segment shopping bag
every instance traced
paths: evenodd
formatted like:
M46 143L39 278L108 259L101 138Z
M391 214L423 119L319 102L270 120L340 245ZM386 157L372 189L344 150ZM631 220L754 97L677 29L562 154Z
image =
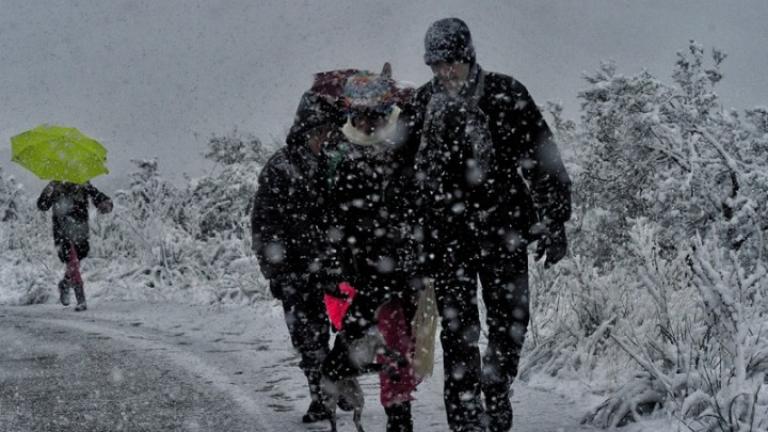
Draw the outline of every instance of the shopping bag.
M417 306L417 310L413 320L412 326L415 338L414 363L414 371L417 377L422 379L432 375L434 363L435 339L439 315L437 309L433 280L428 279L424 289L420 293Z

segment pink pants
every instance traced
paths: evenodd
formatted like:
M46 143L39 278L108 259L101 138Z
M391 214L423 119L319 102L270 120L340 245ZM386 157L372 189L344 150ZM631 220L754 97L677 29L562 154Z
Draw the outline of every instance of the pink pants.
M418 384L418 380L415 376L412 363L414 350L414 339L411 326L406 317L405 311L399 300L391 300L380 307L378 313L378 328L388 348L399 353L407 362L405 366L398 366L395 360L383 355L377 356L377 362L386 367L380 372L381 402L384 407L412 400L412 393ZM390 376L387 369L396 371L397 379Z
M70 246L69 257L67 264L65 275L65 278L72 283L81 286L83 285L83 283L80 271L80 265L77 252L74 246Z

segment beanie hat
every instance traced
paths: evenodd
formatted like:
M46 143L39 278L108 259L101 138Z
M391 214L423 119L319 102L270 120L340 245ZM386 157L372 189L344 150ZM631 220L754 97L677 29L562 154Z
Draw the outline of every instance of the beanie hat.
M458 62L473 64L475 63L475 51L473 45L470 31L466 23L458 18L446 18L434 22L427 31L425 37L425 47L424 60L427 65L432 65L441 62L445 62L449 63Z
M362 71L357 74L348 77L343 90L343 104L347 111L356 110L366 110L384 112L388 112L397 101L398 91L396 84L392 79L384 75L375 74L367 71Z

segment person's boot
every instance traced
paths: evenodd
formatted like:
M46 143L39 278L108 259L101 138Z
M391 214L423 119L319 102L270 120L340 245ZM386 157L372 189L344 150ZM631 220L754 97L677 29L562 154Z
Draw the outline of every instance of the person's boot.
M394 404L384 408L387 418L386 432L413 432L413 423L411 411L411 403L408 401L397 404Z
M306 412L302 418L302 423L312 423L329 419L330 415L323 402L322 388L320 384L321 374L319 370L304 371L308 381L311 400L310 404Z
M69 282L66 278L61 280L58 284L58 288L60 296L59 295L60 303L64 306L68 306L70 303L70 287Z
M485 414L488 420L488 432L507 432L512 429L513 419L513 412L510 399L511 393L510 385L506 382L497 382L493 383L487 383L483 385L483 391L485 398Z
M77 304L74 309L76 312L83 311L87 310L87 304L85 299L84 288L82 284L75 283L73 286L75 293Z
M302 420L303 423L313 423L330 419L330 414L326 408L321 400L312 400L308 408L306 413L303 415Z

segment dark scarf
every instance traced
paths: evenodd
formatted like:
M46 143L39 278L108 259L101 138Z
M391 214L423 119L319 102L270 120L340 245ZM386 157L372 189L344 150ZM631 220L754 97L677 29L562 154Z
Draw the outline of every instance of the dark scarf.
M484 183L493 168L494 152L487 116L479 107L479 102L484 93L485 73L475 63L470 70L468 80L457 95L451 95L436 78L432 83L434 91L426 109L421 142L416 157L415 164L422 194L439 201L451 201L453 192L456 187L466 191L471 191Z

